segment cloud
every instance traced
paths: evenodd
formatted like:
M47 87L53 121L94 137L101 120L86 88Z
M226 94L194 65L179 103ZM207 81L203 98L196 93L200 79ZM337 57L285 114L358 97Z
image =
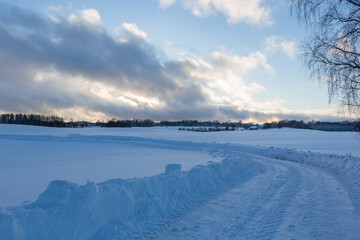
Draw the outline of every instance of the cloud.
M48 7L48 10L52 11L57 12L61 11L63 8L63 6L59 4L60 5L53 5Z
M249 83L246 81L246 77L257 70L271 68L267 63L266 58L263 54L257 52L244 57L236 55L223 51L213 51L206 59L188 58L180 58L172 67L172 69L179 69L174 72L184 80L190 81L201 87L202 91L205 95L210 103L215 106L230 106L237 102L241 102L241 107L251 107L254 101L251 96L252 93L265 90L263 87L256 83Z
M90 25L94 26L98 25L98 26L102 24L102 23L100 15L97 10L93 9L84 9L86 10L81 10L77 15L75 14L71 14L68 19L70 23L74 24L83 25Z
M204 17L211 15L217 12L224 14L227 19L229 23L236 23L243 22L249 24L266 26L272 24L271 13L270 9L262 5L263 0L200 0L179 0L185 8L190 10L195 16ZM159 4L161 8L166 8L174 4L176 0L159 0Z
M136 24L132 23L123 23L122 25L115 28L114 31L116 38L121 42L135 41L137 40L142 41L146 41L148 37L147 38L147 34L143 31L140 30Z
M291 41L285 40L283 37L274 35L269 37L265 40L265 49L264 49L266 53L273 54L279 51L291 58L295 58L296 54L297 56L298 50L296 44L294 41Z
M189 119L205 120L210 119L226 120L231 119L272 119L280 115L275 110L281 109L281 100L277 102L276 109L269 104L255 101L251 95L256 92L267 91L264 87L248 79L252 74L265 69L267 74L272 74L273 70L267 61L266 55L259 51L252 53L247 56L240 56L224 50L214 51L204 58L192 57L184 57L174 60L160 60L157 56L162 54L149 43L147 34L134 23L124 23L118 29L120 35L114 37L103 28L100 14L94 9L79 11L69 17L59 17L57 22L48 18L11 5L0 4L0 48L0 112L14 112L56 114L66 118L95 120L114 117L121 118L151 118L157 120L168 119L172 120ZM119 37L127 40L119 42Z
M159 0L159 4L161 8L166 8L170 6L175 3L176 0Z
M268 73L273 73L274 70L272 68L267 62L267 58L264 54L259 51L251 54L249 56L245 56L231 55L225 52L222 52L216 51L211 54L211 58L214 63L223 67L229 68L233 71L235 71L242 75L245 75L254 70L260 67L264 68Z

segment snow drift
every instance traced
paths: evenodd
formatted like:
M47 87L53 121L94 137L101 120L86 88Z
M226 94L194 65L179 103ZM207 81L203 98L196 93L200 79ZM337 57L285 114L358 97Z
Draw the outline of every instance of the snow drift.
M82 186L65 181L53 181L34 203L18 207L4 209L0 214L0 236L4 239L87 239L98 236L110 238L102 235L101 229L115 226L120 229L118 239L131 238L144 235L143 229L150 229L152 224L158 224L165 219L175 218L183 209L188 209L219 191L241 182L262 171L262 166L254 161L248 156L240 155L236 158L226 159L219 163L210 162L205 166L197 166L186 172L180 172L180 165L167 166L167 173L151 177L127 179L116 179L97 184L90 182Z
M360 158L353 156L349 154L345 155L327 154L308 151L301 151L294 149L288 149L269 147L263 147L237 146L226 144L230 149L237 149L238 151L260 155L277 159L302 163L324 169L342 177L346 181L355 187L360 189Z

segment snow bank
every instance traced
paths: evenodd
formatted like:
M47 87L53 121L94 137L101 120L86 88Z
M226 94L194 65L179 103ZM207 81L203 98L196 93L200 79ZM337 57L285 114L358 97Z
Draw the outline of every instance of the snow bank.
M304 163L313 166L320 167L341 176L350 183L360 189L360 158L355 157L351 155L347 155L343 156L332 154L327 154L317 153L309 151L305 152L292 149L270 148L265 149L252 149L251 152L278 159L296 162Z
M117 227L117 239L132 238L147 235L141 230L151 228L151 224L157 224L165 219L173 219L184 210L193 206L219 191L245 180L262 171L262 166L252 160L249 156L240 155L236 158L226 159L219 163L210 162L205 166L197 166L186 172L180 172L180 165L172 165L167 167L169 174L161 174L151 177L127 179L116 179L97 184L90 182L82 186L65 181L53 181L34 203L18 207L4 209L0 214L0 235L2 239L88 239L97 235L107 239L111 236L102 236L102 228ZM176 171L180 174L172 174Z
M327 154L317 152L296 150L297 149L277 148L273 147L247 146L236 144L208 144L208 147L215 149L220 148L224 151L247 153L252 154L264 156L281 160L303 163L309 165L322 168L342 177L346 181L356 187L360 189L360 158L353 156L350 154L345 155Z

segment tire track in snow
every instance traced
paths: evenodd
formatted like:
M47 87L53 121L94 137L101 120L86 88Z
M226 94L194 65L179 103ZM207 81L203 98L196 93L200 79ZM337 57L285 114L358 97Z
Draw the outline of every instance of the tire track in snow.
M200 226L195 222L189 225L189 223L193 217L189 218L188 213L190 212L192 213L196 211L196 209L200 208L208 203L216 202L216 205L221 205L222 200L218 200L219 196L223 196L232 191L236 190L236 186L231 186L208 196L207 199L197 199L192 202L187 210L179 213L175 218L171 219L164 219L156 224L152 226L152 230L146 230L146 232L143 232L141 239L172 239L176 234L178 232L189 230L187 226L192 226L196 232ZM234 159L238 158L240 162L242 158L239 153L228 153L222 155L223 159L228 158ZM255 184L259 191L262 190L264 185L268 185L272 184L266 179L260 178L259 183ZM245 189L250 191L245 194L254 198L261 192L255 191L251 191L250 188ZM248 201L241 203L245 206L251 204L251 198ZM168 233L170 229L170 234L167 236L159 236L159 232L162 233ZM188 223L184 224L184 219L188 219ZM203 236L200 236L200 239L203 239ZM233 194L239 194L238 192ZM250 181L253 179L251 177Z
M288 213L280 228L275 238L280 239L303 238L312 239L359 239L360 233L360 217L356 209L359 203L353 201L348 191L336 177L322 170L304 165L300 165L301 169L301 173L303 181L298 194L289 206Z
M296 163L278 160L260 156L252 155L256 161L260 161L267 166L267 172L254 177L247 182L238 185L229 191L219 196L197 209L186 214L175 223L160 231L157 235L157 239L300 239L357 239L360 234L360 217L356 212L352 202L346 190L334 176L320 169ZM189 225L193 227L184 229L180 226ZM173 231L172 229L181 229Z
M280 226L284 218L288 205L297 194L301 180L299 170L285 163L276 161L271 164L278 164L288 170L282 174L277 176L276 180L269 191L268 196L263 197L267 201L261 201L260 204L253 204L257 207L261 208L250 218L240 215L233 222L233 226L231 226L233 230L232 235L227 236L230 240L232 237L241 235L243 239L272 239L279 226ZM240 225L238 220L245 217L246 220L245 224ZM271 159L261 158L261 161L272 161Z
M171 227L170 225L166 231L158 234L157 239L178 239L182 238L189 239L215 239L224 232L231 235L233 222L236 217L244 215L246 216L242 219L236 218L237 223L241 222L245 225L250 221L267 201L272 198L277 191L272 189L277 185L281 186L281 175L287 174L288 170L285 167L268 165L268 171L263 174L254 177L247 182L240 184L229 191L219 196L213 200L205 204L198 209L189 213L180 221L178 220L176 224ZM167 230L171 229L178 229L185 225L189 225L194 227L175 232ZM209 214L203 219L199 221L203 216L205 214Z
M262 207L273 198L275 198L279 190L283 184L281 175L288 174L287 169L283 168L274 168L276 173L272 172L267 173L275 176L271 179L263 179L268 182L265 185L259 184L259 188L255 189L251 189L253 197L247 199L246 204L247 205L241 204L236 205L235 211L231 214L227 220L222 223L212 236L208 237L210 239L224 238L224 235L230 238L237 236L237 232L242 231L242 229L248 225L252 222L257 221L256 217L263 214L261 212L263 208ZM254 236L254 240L261 236Z

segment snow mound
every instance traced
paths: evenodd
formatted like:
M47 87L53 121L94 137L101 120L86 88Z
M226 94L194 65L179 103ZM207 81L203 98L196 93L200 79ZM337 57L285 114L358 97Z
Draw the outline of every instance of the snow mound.
M246 155L239 155L235 158L225 159L219 163L210 162L205 166L197 166L186 172L180 172L181 166L177 164L167 165L166 170L167 174L161 174L151 177L127 179L116 179L97 184L90 182L82 186L65 181L53 181L34 203L18 207L3 209L0 214L0 235L2 239L88 239L92 237L104 239L114 238L121 239L134 238L147 235L146 230L166 219L173 219L185 209L188 209L220 191L244 181L265 169ZM115 228L117 236L103 236L107 231L101 231L109 228Z
M208 147L215 149L221 147L222 151L234 152L238 152L251 154L263 156L277 159L282 160L296 162L306 164L312 166L318 167L333 173L342 177L345 181L349 183L355 187L360 189L360 158L353 156L350 154L345 155L327 154L317 152L307 151L303 151L295 149L282 148L268 147L252 146L248 146L237 144L227 144L209 144Z
M271 148L258 150L255 152L262 152L263 155L274 158L282 160L297 162L302 163L313 166L319 167L327 170L338 175L342 176L345 180L360 189L360 158L349 155L342 156L334 154L327 154L312 152L310 151L304 152L293 149L288 149Z

